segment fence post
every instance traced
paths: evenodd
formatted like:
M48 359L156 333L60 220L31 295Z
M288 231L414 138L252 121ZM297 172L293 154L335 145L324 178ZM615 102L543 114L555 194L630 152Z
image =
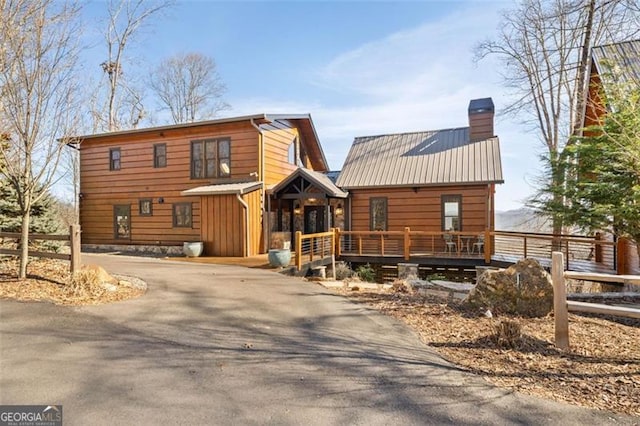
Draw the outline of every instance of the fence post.
M618 275L626 275L628 272L626 266L627 249L628 247L626 238L620 236L617 241L616 248L616 270Z
M492 243L491 237L491 233L489 229L485 230L484 248L484 252L485 264L490 264L491 262L491 254L492 250L491 241Z
M595 247L595 260L598 264L603 262L603 252L602 245L598 243L602 240L602 236L601 232L596 232L595 237L595 242L596 240Z
M554 300L555 341L556 348L565 349L569 349L569 344L568 315L568 311L566 295L566 289L564 277L564 257L562 252L552 252L552 277Z
M295 236L296 247L295 256L295 262L297 270L300 271L302 267L302 235L301 231L296 231Z
M334 240L335 238L334 244L335 250L334 255L338 257L342 256L341 255L341 243L340 230L339 228L335 228L334 233Z
M404 260L409 260L410 258L410 228L405 226L404 231L404 244L403 248Z
M70 261L70 270L72 274L78 271L81 265L81 229L79 224L72 224L69 229L71 254Z

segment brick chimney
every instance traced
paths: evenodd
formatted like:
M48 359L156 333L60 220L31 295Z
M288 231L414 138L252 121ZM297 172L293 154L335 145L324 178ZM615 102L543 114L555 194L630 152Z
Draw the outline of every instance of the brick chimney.
M491 98L483 98L471 100L468 108L469 126L469 137L472 142L483 140L494 136L494 112L495 110L493 102Z

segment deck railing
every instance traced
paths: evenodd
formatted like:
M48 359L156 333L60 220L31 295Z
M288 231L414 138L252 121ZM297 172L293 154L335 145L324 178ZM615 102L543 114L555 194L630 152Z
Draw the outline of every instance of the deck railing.
M296 241L295 252L295 265L297 270L301 270L303 263L310 263L330 258L335 262L335 239L336 233L332 230L327 232L308 234L302 234L299 230L295 234Z
M565 255L567 268L596 262L603 270L620 271L616 256L621 250L620 242L607 241L595 236L557 235L500 231L467 232L416 231L407 227L402 231L346 231L336 230L336 256L383 257L394 257L408 260L414 257L426 257L430 256L449 257L482 258L488 264L493 260L515 261L521 258L535 258L550 265L552 251L562 251ZM449 236L449 241L455 243L448 245L445 236Z
M640 309L612 306L601 304L572 301L567 301L566 292L565 278L603 282L611 282L628 284L640 286L640 276L626 276L605 274L583 273L569 271L565 271L564 256L563 252L554 252L552 255L552 266L551 271L554 293L555 345L561 349L569 349L569 333L568 312L573 311L626 317L640 319Z

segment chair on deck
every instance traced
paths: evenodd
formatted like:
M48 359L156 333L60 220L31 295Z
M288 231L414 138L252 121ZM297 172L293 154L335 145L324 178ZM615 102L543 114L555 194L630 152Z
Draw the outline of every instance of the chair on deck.
M485 234L479 234L477 238L477 242L473 243L472 252L474 254L477 247L478 254L482 253L484 249Z
M457 252L457 245L452 234L444 233L443 238L445 242L445 246L446 252L451 253Z

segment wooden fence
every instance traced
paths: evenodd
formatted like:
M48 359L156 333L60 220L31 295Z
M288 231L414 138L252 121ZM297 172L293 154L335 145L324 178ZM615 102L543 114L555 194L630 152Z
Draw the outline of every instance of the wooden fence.
M29 240L54 241L62 241L69 242L70 250L70 254L51 252L45 251L29 250L29 256L34 257L70 260L70 272L75 272L80 268L81 262L81 230L80 225L70 225L69 235L29 234ZM0 248L0 254L20 256L22 251L18 249L12 249ZM20 239L22 233L0 232L0 238Z
M297 270L300 271L305 263L309 265L332 263L335 279L335 232L332 228L332 231L312 234L302 234L299 230L295 234L295 265Z
M565 278L596 281L603 282L612 282L637 285L640 285L640 276L632 275L617 275L586 273L581 273L564 270L564 253L555 251L552 255L552 277L554 293L555 344L559 349L569 349L568 311L603 314L607 315L620 316L640 319L640 309L612 306L601 304L572 301L567 301L566 292Z

